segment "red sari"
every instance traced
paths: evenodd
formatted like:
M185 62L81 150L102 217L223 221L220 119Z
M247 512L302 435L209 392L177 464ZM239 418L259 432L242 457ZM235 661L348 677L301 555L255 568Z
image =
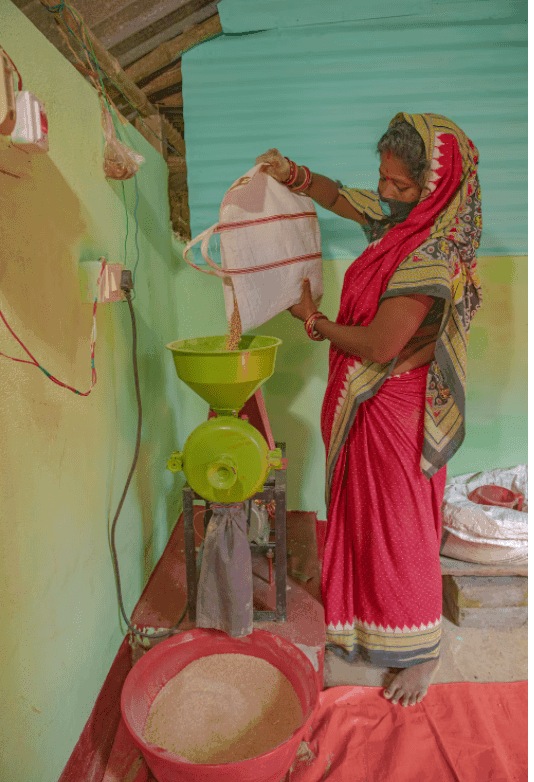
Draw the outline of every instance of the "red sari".
M327 488L328 520L322 576L322 590L327 627L327 641L338 646L350 660L356 653L378 666L407 667L439 656L442 598L439 553L441 533L440 510L445 486L447 461L460 445L464 435L465 391L465 354L470 320L480 303L480 288L473 261L481 230L476 149L455 124L437 115L403 115L422 135L430 165L423 197L404 222L391 228L381 241L373 242L349 268L345 276L337 322L344 325L369 325L384 297L417 293L444 299L443 317L434 360L428 365L394 377L395 358L389 365L374 364L331 347L328 383L320 421L327 454ZM351 191L343 187L340 192L371 219L380 216L377 200L369 191Z

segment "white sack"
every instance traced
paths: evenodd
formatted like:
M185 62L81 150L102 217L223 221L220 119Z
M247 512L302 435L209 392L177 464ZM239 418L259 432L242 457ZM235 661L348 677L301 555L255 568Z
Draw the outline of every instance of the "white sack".
M526 465L520 465L512 468L487 471L459 476L451 479L446 486L442 508L442 527L443 531L441 555L468 562L488 564L502 564L506 563L527 564L528 560L528 474ZM475 489L488 484L494 484L524 495L523 511L488 505L480 505L469 500L468 495Z
M302 280L307 276L310 280L312 296L317 302L323 294L320 229L313 201L307 196L298 195L262 171L263 164L256 166L235 182L224 196L220 209L219 222L189 242L184 251L184 259L197 270L222 277L226 314L229 323L233 310L233 283L239 310L243 332L261 325L298 302L302 293ZM201 240L202 254L210 269L203 269L191 263L186 256L189 248ZM209 239L215 233L219 233L222 269L210 258L208 250ZM276 266L262 271L261 266ZM258 269L244 273L243 269Z

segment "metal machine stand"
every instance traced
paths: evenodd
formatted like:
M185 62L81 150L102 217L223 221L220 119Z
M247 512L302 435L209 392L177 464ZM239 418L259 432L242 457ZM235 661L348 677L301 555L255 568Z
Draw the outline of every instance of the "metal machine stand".
M257 499L268 503L274 500L275 506L275 541L262 544L250 543L252 554L261 554L274 553L275 563L276 611L253 611L253 621L272 621L285 622L287 618L287 546L286 523L286 507L287 485L286 472L285 468L271 471L261 491L254 495L251 500ZM194 521L194 499L203 499L186 483L183 489L183 508L188 606L189 619L194 622L196 617L197 584ZM285 465L285 443L275 443L282 451L283 464ZM211 503L206 501L206 511Z

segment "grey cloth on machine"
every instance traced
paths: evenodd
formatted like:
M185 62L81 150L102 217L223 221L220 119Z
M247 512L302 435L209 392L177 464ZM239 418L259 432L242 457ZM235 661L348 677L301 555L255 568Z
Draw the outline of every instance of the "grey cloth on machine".
M247 517L244 504L211 505L213 513L206 531L197 595L196 614L196 627L212 628L224 631L232 637L243 637L253 632L253 609L252 564L248 535Z

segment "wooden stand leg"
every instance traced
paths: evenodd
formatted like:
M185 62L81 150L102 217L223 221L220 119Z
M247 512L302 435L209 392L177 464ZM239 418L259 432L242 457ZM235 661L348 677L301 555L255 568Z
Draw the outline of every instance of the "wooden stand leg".
M275 536L276 570L275 576L276 584L276 621L287 621L287 594L286 590L287 576L287 533L286 510L286 469L276 471L274 495L275 505ZM282 447L283 458L285 456L285 448L281 443Z
M186 484L183 489L183 508L184 528L187 584L188 604L189 619L195 623L196 617L197 584L196 573L196 553L195 549L194 514L194 491Z

